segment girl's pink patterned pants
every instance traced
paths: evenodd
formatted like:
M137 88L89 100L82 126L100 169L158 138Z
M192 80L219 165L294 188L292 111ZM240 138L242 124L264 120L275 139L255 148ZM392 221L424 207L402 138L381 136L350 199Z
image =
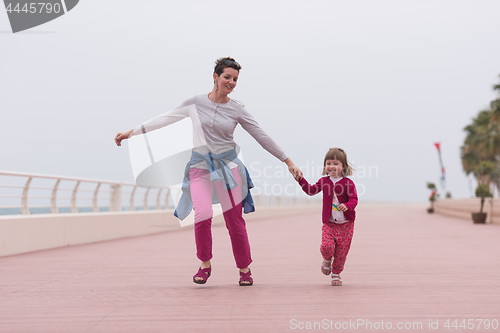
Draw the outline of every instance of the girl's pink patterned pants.
M347 255L349 251L353 235L354 226L354 222L346 222L341 224L331 223L323 224L322 229L322 243L320 249L323 258L328 261L333 258L332 267L332 273L339 274L343 271Z

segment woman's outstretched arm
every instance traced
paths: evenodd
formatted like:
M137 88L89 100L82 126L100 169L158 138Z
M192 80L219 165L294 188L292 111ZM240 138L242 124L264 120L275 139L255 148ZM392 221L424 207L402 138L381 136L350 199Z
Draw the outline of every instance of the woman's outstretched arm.
M152 131L169 125L179 121L185 118L190 116L190 112L193 109L189 107L194 105L194 96L182 102L181 105L174 109L159 115L150 119L141 125L136 127L129 131L116 133L118 134L115 137L115 141L118 146L121 146L121 142L122 140L130 138L131 136Z

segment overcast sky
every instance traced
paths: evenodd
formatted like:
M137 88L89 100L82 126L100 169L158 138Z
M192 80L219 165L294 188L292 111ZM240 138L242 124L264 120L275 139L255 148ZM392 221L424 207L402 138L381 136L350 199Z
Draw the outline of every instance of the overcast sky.
M49 174L133 182L127 146L117 148L112 140L117 131L125 131L160 113L170 110L192 95L211 91L213 66L216 58L232 55L242 66L237 87L230 97L242 101L260 124L300 167L304 165L308 181L315 182L320 176L316 171L329 147L343 147L358 170L353 178L366 201L425 202L428 196L426 181L439 182L440 168L434 142L441 142L448 189L454 197L470 197L468 181L461 168L459 150L464 138L463 128L496 97L491 85L500 82L500 46L498 34L499 1L488 1L222 1L82 0L71 12L53 21L21 33L12 34L6 12L0 10L0 170ZM265 151L242 129L238 128L234 138L244 151L245 162L257 184L293 184L292 177L280 177L283 164ZM262 173L267 165L267 176Z

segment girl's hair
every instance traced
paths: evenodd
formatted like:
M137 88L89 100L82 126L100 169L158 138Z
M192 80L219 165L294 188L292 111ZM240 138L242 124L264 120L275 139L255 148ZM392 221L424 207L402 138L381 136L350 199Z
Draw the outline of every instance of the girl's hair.
M215 73L219 76L222 74L225 68L232 68L238 71L239 72L242 68L240 64L236 62L233 58L229 57L223 57L225 58L220 58L216 60L214 69L214 73Z
M326 161L335 159L341 161L343 167L342 174L344 176L349 176L353 174L354 168L348 161L347 159L347 155L343 149L339 148L330 148L326 155L324 159L323 175L326 175Z

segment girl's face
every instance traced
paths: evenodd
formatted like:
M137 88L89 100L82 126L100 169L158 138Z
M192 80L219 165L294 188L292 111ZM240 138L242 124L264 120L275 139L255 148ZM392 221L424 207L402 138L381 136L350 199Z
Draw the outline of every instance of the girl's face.
M326 160L325 170L328 175L334 178L338 178L342 177L342 174L343 166L342 162L336 159L331 159L333 160Z
M214 75L214 80L217 87L219 91L227 95L231 93L235 87L237 83L239 72L233 68L227 67L226 69L225 67L223 72L219 77L215 72Z

